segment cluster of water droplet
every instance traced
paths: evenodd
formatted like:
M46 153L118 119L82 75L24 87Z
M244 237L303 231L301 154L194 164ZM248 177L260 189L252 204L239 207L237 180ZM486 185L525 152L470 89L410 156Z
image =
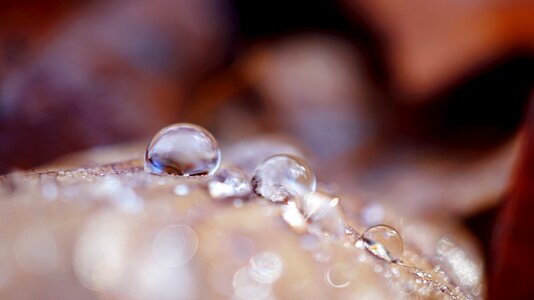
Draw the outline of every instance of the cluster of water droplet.
M267 159L258 166L252 181L255 193L274 203L282 204L283 217L289 225L299 231L306 227L308 232L322 237L341 238L348 235L355 239L357 246L361 246L378 258L391 262L399 259L402 253L403 245L401 236L393 227L385 225L379 225L368 228L362 235L358 234L348 223L339 204L339 198L316 191L316 178L311 168L303 159L290 155L276 155Z
M221 159L220 150L214 137L206 130L195 125L180 123L163 128L151 141L146 151L145 160L145 170L151 173L185 176L213 175L207 186L210 195L215 199L235 198L239 199L248 197L252 192L281 207L282 216L291 228L300 233L309 233L321 239L332 239L351 242L355 247L364 249L375 257L403 268L410 272L417 269L406 265L402 262L403 242L400 233L389 225L377 225L370 227L360 234L350 225L344 214L338 198L316 190L316 177L309 164L301 158L290 154L277 154L269 157L257 166L251 180L242 170L229 168L217 172ZM234 279L241 283L242 276L237 274ZM178 194L182 191L174 191ZM254 272L249 276L255 276Z
M322 237L342 238L347 233L348 223L343 214L338 198L316 191L316 177L309 164L302 158L288 154L277 154L266 159L256 167L253 178L250 182L245 173L237 169L227 168L217 173L221 160L221 153L215 138L205 129L192 124L180 123L163 128L150 142L145 155L145 171L156 174L166 174L183 176L214 175L208 185L209 194L215 199L245 197L253 191L258 195L274 203L282 205L282 215L291 227L299 231L306 231ZM393 228L386 225L379 225L367 229L361 236L351 233L358 243L375 256L391 262L399 258L403 248L401 235Z

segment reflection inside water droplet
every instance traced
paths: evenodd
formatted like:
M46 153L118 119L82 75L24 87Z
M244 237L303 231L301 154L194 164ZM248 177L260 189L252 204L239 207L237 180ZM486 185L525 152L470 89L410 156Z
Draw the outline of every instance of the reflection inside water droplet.
M307 193L315 191L316 187L316 178L309 165L301 158L291 155L282 154L270 157L261 163L256 169L252 182L255 192L259 195L273 202L278 203L287 202L292 196L301 196Z
M392 227L387 225L379 225L368 228L363 234L362 238L365 248L374 255L389 262L399 259L402 254L403 248L403 243L401 235Z
M215 139L207 130L195 125L184 123L180 123L166 127L156 134L150 143L145 154L145 170L151 173L158 174L168 174L185 176L206 175L212 175L220 165L221 157L219 147Z

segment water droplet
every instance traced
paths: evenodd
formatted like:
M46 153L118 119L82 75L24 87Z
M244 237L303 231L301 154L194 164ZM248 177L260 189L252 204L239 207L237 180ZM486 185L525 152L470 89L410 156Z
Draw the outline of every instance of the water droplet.
M146 151L145 158L145 170L151 173L158 174L168 174L184 176L209 175L213 174L220 165L221 155L219 147L215 139L207 130L195 125L184 123L179 123L164 128L154 136Z
M250 259L249 275L258 282L268 284L272 284L281 276L283 267L282 262L280 258L277 254L270 252L263 252L256 255Z
M297 196L302 196L310 192L315 191L316 185L316 178L309 165L302 159L292 155L283 154L271 156L261 163L256 169L252 182L255 192L259 195L275 203L286 202L290 198Z
M246 175L238 169L228 168L215 174L214 178L209 182L208 186L209 192L212 197L217 199L237 197L244 197L250 194L252 190L252 187Z
M369 228L362 234L362 239L367 250L376 256L390 262L397 260L401 256L403 249L403 243L401 235L393 227L386 225L378 225Z

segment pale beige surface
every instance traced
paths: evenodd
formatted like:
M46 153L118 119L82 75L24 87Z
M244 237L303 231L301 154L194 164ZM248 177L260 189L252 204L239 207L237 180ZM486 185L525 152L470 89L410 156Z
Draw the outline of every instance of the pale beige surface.
M246 200L213 200L206 189L210 177L190 178L149 175L142 170L140 160L100 167L50 171L43 173L12 174L1 178L0 185L0 298L13 299L94 299L393 299L412 299L416 297L439 299L444 295L434 295L431 288L396 266L380 260L363 249L347 243L348 239L332 240L293 230L281 217L280 207L256 197ZM484 282L482 260L471 237L459 227L448 222L415 218L406 219L378 203L375 207L365 206L349 195L340 195L340 201L351 224L360 231L377 223L391 224L400 232L405 242L404 261L418 267L441 280L434 268L438 263L451 281L451 287L461 281L463 291L481 298Z

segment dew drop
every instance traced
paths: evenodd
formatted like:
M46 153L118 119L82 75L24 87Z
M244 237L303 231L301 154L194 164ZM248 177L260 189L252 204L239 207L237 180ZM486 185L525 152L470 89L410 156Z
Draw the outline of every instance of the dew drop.
M158 174L167 174L185 176L210 175L214 173L220 165L221 155L219 147L214 137L208 131L201 127L195 125L184 123L177 123L164 128L154 136L147 149L145 155L145 170L151 173Z
M252 189L250 182L245 174L238 169L231 168L227 168L215 174L215 175L208 185L208 189L211 196L216 199L243 197L247 196L251 193Z
M273 202L278 203L286 202L291 197L304 195L310 192L314 192L316 187L316 178L309 165L302 159L296 156L284 154L270 156L256 168L252 183L255 193Z
M380 258L390 262L397 260L401 255L403 251L403 243L402 238L398 231L392 227L387 225L377 225L367 229L362 236L365 248L374 255Z

